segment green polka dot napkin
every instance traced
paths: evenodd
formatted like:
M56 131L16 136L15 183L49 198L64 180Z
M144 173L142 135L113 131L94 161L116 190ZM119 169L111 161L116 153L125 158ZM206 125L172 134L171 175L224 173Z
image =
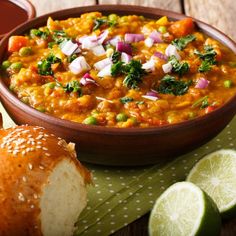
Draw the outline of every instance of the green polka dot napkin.
M76 236L83 235L88 236L101 235L103 236L108 235L125 226L150 211L157 197L169 186L175 182L183 180L196 162L206 154L222 148L236 148L236 117L231 122L219 135L209 142L201 147L187 154L186 154L163 166L157 165L145 167L125 168L106 167L88 164L84 164L93 172L94 185L89 187L88 200L88 205L79 218L77 225ZM4 127L8 127L14 124L1 106L0 110L3 114L4 120Z

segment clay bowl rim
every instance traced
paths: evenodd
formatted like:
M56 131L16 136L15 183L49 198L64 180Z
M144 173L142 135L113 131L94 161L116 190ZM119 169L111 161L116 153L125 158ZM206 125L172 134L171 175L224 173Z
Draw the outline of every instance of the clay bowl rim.
M7 97L10 102L15 105L18 109L23 110L28 114L41 120L53 126L57 126L72 129L75 131L81 131L89 133L108 135L116 135L120 136L125 135L129 136L138 135L154 134L156 135L181 129L183 130L194 126L198 123L210 122L215 119L219 119L221 115L230 111L235 115L236 111L236 94L222 106L218 108L210 113L200 117L195 118L191 120L180 122L175 124L171 124L158 127L139 128L135 127L131 128L120 128L100 126L92 126L58 118L38 111L22 102L10 91L2 79L0 79L0 92L5 95L0 95ZM56 19L65 19L77 13L79 15L86 12L99 11L106 13L114 12L121 15L128 14L138 14L152 17L153 18L160 16L166 16L171 19L181 19L186 17L186 15L163 9L130 5L96 5L92 6L86 6L73 8L52 12L30 20L20 25L7 34L0 43L0 59L3 60L6 54L6 49L8 38L12 35L26 32L34 27L38 27L46 23L47 18L50 16ZM236 54L236 43L226 35L217 29L208 24L191 17L197 25L199 29L208 35L220 41L229 48Z
M36 11L34 5L28 0L8 0L8 1L13 3L14 4L18 6L27 12L27 16L28 16L27 20L21 24L19 26L30 20L35 18L36 14ZM0 39L1 39L6 36L9 32L6 32L8 33L0 34ZM10 32L17 28L18 26L17 27L10 31Z

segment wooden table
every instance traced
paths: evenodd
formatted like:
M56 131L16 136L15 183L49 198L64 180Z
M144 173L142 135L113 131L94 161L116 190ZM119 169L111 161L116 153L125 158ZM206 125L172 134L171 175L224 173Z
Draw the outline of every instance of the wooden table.
M191 16L208 23L216 27L225 33L229 36L236 41L236 31L234 26L236 19L236 3L232 0L58 0L30 0L36 6L37 14L38 16L50 12L67 8L76 7L85 5L106 4L127 4L147 6L160 8L167 9L183 13L187 15ZM139 236L144 236L148 235L147 228L149 213L112 235L117 236L126 236L130 235ZM236 236L236 218L235 220L227 221L223 223L221 235L224 236Z

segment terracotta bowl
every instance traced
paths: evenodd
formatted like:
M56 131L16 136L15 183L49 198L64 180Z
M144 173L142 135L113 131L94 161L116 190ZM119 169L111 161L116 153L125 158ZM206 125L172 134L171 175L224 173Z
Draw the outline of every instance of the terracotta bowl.
M7 7L10 9L6 9L7 13L14 17L15 13L16 14L18 13L14 11L18 9L17 8L26 12L26 16L27 15L25 20L19 18L19 15L16 15L15 22L15 26L19 25L26 21L33 19L35 17L36 13L35 9L31 2L27 0L8 0L4 3L8 2L12 4ZM0 39L4 37L7 33L3 34L0 34ZM8 28L9 27L12 27L12 21L10 25L11 26L9 26L8 22L4 22L4 24L8 24ZM15 4L15 8L12 7L12 5L14 6ZM11 31L12 29L12 28L8 30Z
M207 115L188 121L177 124L154 128L131 128L127 129L111 128L95 126L89 126L56 118L38 111L21 102L8 88L2 79L0 81L0 90L2 103L10 115L17 124L26 124L43 126L58 135L64 138L68 141L75 142L78 150L78 155L80 160L87 162L106 165L120 165L124 166L137 165L142 165L165 162L167 160L172 159L179 155L194 149L207 142L219 133L229 122L235 114L236 108L236 96L220 108ZM133 6L102 5L98 6L80 7L56 12L39 17L28 22L15 29L3 39L0 45L0 61L4 60L8 39L11 35L22 34L32 28L36 28L46 24L47 16L51 16L55 19L64 19L70 17L78 17L80 14L91 11L100 11L105 14L116 13L120 15L129 14L139 14L147 17L156 19L164 15L168 16L171 19L180 19L187 16L168 11L152 8ZM236 53L236 44L225 35L209 25L196 20L194 20L201 31L220 41Z

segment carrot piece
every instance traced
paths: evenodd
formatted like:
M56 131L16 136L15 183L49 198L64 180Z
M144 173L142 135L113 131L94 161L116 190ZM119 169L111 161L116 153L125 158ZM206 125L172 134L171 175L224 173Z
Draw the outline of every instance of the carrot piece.
M20 49L28 44L28 39L26 37L22 36L12 36L9 38L8 47L8 51L11 52L19 51Z
M184 18L184 19L174 22L168 29L170 33L174 35L176 37L182 37L187 35L193 32L194 30L194 23L192 19L193 18Z

